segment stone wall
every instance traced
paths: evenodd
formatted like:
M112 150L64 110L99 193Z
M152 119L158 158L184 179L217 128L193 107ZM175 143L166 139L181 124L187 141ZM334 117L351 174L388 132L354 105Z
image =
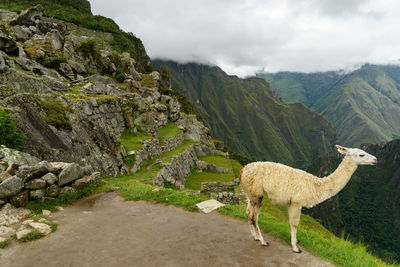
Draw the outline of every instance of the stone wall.
M225 184L214 182L202 182L201 185L201 192L206 192L219 191L234 190L235 185L234 183L230 184Z
M162 145L156 135L154 139L149 140L145 140L141 149L137 151L128 152L128 154L135 155L135 163L133 167L129 170L133 173L139 170L143 162L145 162L165 152L173 149L183 142L184 138L184 134L182 133L174 137L166 140Z
M244 193L238 193L228 192L224 191L224 192L215 193L211 193L210 197L219 201L226 204L241 205L247 204L247 202L246 197Z
M190 173L192 168L195 164L197 158L193 144L191 147L180 154L175 156L171 159L170 163L162 163L163 168L158 172L156 177L153 178L153 184L157 186L164 186L164 180L169 183L174 185L178 188L183 189L187 177Z
M86 186L93 182L101 179L100 172L92 172L91 167L82 167L75 163L53 162L42 161L36 164L24 165L20 165L6 157L1 158L1 164L8 165L7 169L0 172L0 205L8 202L17 207L25 206L28 200L45 199L56 197L61 194L74 192L79 188Z

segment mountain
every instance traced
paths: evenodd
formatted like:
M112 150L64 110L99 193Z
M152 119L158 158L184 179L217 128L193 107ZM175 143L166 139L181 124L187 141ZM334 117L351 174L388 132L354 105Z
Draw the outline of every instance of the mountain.
M350 73L346 74L334 72L310 73L311 74L286 72L271 74L258 74L257 76L263 78L269 82L271 86L282 98L285 103L301 102L328 119L336 129L338 142L348 146L358 146L364 143L375 143L391 140L400 134L400 67L396 66L374 65L366 64L361 68Z
M213 136L224 141L232 150L248 156L255 160L272 160L299 167L303 167L318 155L330 150L336 134L330 124L321 116L311 111L302 104L283 104L270 88L267 82L259 78L241 79L235 76L229 76L219 68L192 63L186 64L181 64L170 61L153 60L154 66L167 65L170 69L173 88L187 96L191 101L195 103L202 116L208 125Z
M377 157L378 162L377 166L360 166L351 179L349 183L340 193L329 200L305 212L320 220L323 225L338 235L343 234L356 241L360 240L368 245L373 252L384 258L400 261L400 194L400 140L395 140L381 145L366 145L362 147L367 152ZM322 177L334 171L341 161L340 156L330 156L326 155L318 159L309 167L308 171Z

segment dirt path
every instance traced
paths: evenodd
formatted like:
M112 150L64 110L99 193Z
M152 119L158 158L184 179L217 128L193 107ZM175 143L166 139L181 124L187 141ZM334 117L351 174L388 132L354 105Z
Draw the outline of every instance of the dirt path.
M253 242L246 222L221 215L216 212L206 215L201 213L187 212L179 208L157 204L124 201L115 193L108 193L87 198L65 209L64 211L52 214L52 218L60 224L56 232L43 239L20 245L16 245L4 250L0 250L0 266L42 266L160 266L311 266L334 266L329 263L314 256L303 250L301 254L292 253L290 247L279 240L265 234L265 238L271 243L270 247L263 247L257 242Z

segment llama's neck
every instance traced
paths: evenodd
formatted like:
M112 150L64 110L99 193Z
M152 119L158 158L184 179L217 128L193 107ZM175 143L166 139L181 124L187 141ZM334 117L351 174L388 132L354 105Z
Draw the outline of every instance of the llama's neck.
M320 194L317 205L325 200L330 198L335 195L344 188L349 181L351 177L356 170L358 166L352 159L350 156L345 156L341 163L333 173L326 177L322 179L322 183L318 186L318 190Z

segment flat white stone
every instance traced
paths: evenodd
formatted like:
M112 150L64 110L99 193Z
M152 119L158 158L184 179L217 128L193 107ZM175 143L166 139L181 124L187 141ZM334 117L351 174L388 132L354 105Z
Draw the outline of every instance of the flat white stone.
M0 243L6 241L8 239L1 237L0 238Z
M8 238L12 236L14 233L15 235L15 231L14 229L10 227L0 226L0 237L3 238Z
M47 234L51 233L51 229L49 225L43 223L39 223L33 222L34 223L30 223L29 225L36 230L46 235L49 235Z
M197 204L196 205L201 211L205 213L209 213L216 209L217 209L220 207L224 206L226 205L214 199L209 199L211 200L204 201Z
M24 237L28 234L32 232L34 230L28 229L24 229L26 230L22 230L16 233L16 236L18 240Z
M22 222L22 225L28 225L33 222L35 221L33 220L29 219L31 220L26 220Z
M49 216L51 213L51 211L47 210L42 210L42 214L45 216Z
M58 211L63 211L65 209L63 207L59 206L56 207Z

